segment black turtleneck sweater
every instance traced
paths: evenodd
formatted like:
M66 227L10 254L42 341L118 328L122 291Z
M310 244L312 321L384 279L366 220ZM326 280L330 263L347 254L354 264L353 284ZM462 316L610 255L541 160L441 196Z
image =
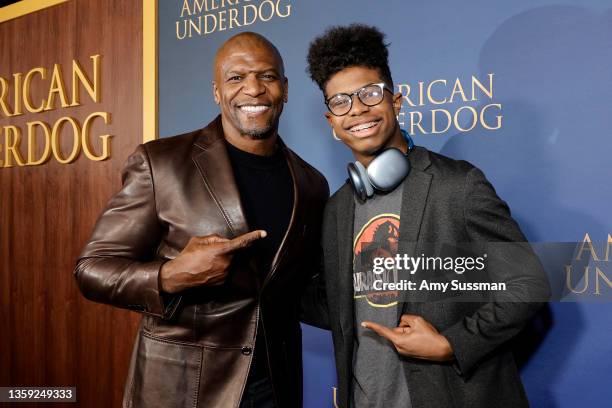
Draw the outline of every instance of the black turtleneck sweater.
M287 162L282 149L278 148L272 156L261 156L243 151L226 142L227 149L234 173L242 204L250 231L264 229L267 233L266 238L257 240L248 251L250 256L254 256L261 272L258 281L263 282L270 270L275 255L288 228L293 205L293 182ZM249 376L252 380L261 378L268 375L267 361L263 339L263 330L259 326L252 366Z

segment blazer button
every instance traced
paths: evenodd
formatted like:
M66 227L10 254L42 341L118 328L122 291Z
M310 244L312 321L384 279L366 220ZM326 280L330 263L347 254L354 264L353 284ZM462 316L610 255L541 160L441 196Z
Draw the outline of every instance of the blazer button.
M252 354L252 348L247 346L243 346L241 350L242 354L247 356Z

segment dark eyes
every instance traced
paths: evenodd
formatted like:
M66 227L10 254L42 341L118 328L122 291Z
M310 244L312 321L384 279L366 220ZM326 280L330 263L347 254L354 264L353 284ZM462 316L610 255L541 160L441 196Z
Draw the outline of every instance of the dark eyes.
M277 76L273 74L262 74L257 77L265 81L273 81L277 80ZM228 78L226 82L235 83L242 81L244 77L240 75L235 75Z

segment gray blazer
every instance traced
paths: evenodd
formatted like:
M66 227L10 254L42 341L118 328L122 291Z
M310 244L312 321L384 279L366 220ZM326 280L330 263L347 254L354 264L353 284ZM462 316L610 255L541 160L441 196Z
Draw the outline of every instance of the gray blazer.
M527 244L511 249L514 253L507 253L508 248L489 248L490 259L503 259L503 264L493 268L508 285L507 293L493 302L453 302L446 300L405 302L398 312L398 319L404 313L420 315L436 327L451 342L456 360L451 363L439 363L397 356L403 360L413 408L455 408L527 407L528 403L508 341L519 332L550 295L548 282L540 264ZM417 146L409 155L412 169L404 184L401 212L399 254L417 254L419 243L446 242L463 243L526 242L526 238L513 218L506 203L500 199L481 171L466 161L456 161ZM330 198L325 210L322 240L324 266L306 291L303 301L303 321L332 331L338 380L338 407L349 408L354 336L354 309L352 271L354 208L354 194L348 182Z

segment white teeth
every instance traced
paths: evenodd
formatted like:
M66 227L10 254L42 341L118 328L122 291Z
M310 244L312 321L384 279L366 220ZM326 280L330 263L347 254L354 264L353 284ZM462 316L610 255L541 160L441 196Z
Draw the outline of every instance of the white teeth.
M268 106L262 105L245 105L240 107L240 109L246 112L251 113L258 113L268 109Z
M368 123L364 123L357 125L356 125L350 128L350 132L351 130L352 132L364 130L372 127L376 125L378 123L376 122L366 122Z

